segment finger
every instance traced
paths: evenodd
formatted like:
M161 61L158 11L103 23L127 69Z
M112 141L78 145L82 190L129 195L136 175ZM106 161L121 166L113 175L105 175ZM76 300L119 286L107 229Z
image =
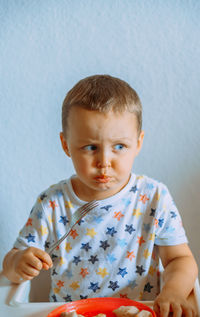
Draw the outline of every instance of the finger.
M40 272L40 271L25 263L23 264L22 264L19 270L21 272L22 272L28 276L33 277L37 276Z
M170 307L169 303L160 303L159 307L160 309L160 315L163 317L168 317L170 311Z
M43 269L45 270L49 270L50 266L49 268L49 264L48 266L47 264L43 262Z
M182 315L182 309L180 305L176 303L172 303L171 306L173 314L174 317L181 317Z
M35 249L34 251L34 255L38 257L41 261L45 263L50 267L52 267L53 263L51 258L49 254L46 252L40 249Z
M184 307L183 310L184 316L189 317L195 317L196 315L196 314L192 307Z

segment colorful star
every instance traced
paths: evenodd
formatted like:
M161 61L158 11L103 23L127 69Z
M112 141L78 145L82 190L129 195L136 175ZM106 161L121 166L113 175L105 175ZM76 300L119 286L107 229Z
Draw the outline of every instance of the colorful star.
M61 257L60 260L59 264L61 267L64 263L65 265L65 261L63 257Z
M77 266L80 261L81 263L80 256L74 256L74 260L72 262L76 264Z
M30 218L29 218L26 223L26 226L32 226L32 220L34 219Z
M152 287L148 281L147 285L146 283L144 287L144 292L152 293L151 292L151 288L152 290L153 286Z
M100 241L100 247L102 247L105 251L106 249L107 248L111 246L108 244L108 240L104 240L106 241Z
M75 228L74 230L72 229L70 233L70 236L74 239L78 236L79 236Z
M93 264L95 264L96 261L99 261L96 254L94 257L92 254L90 258L91 259L87 260Z
M28 236L24 237L26 238L28 242L35 242L35 236L30 234L29 232Z
M116 218L119 222L121 218L125 216L121 213L121 211L117 212L114 212L114 214L113 218Z
M147 250L149 249L145 249L143 255L145 258L146 259L152 254Z
M140 193L140 200L138 201L142 201L143 204L147 203L145 202L149 200L149 199L146 194L142 195Z
M40 229L41 233L42 236L48 234L48 232L47 227L46 227L42 225L41 225Z
M129 279L128 284L128 286L132 289L133 289L137 286L139 285L136 283L136 280L130 281Z
M119 273L118 271L117 275L120 275L124 278L125 275L129 273L126 271L126 268L119 268Z
M109 254L107 256L107 260L111 263L112 263L118 259L114 256L115 255Z
M134 230L132 223L131 225L127 225L126 223L126 227L125 232L129 232L127 233L132 234L133 231L134 233L135 229Z
M107 227L107 231L106 234L108 234L112 236L113 237L116 232L117 234L117 232L114 227L110 228Z
M118 288L119 288L118 282L117 281L113 282L114 281L109 281L110 285L107 287L110 288L114 291Z
M150 216L154 216L153 217L155 216L156 209L151 208L151 211Z
M90 229L87 229L87 231L86 235L90 236L92 238L98 233L96 232L95 232L94 228Z
M117 241L118 245L122 248L126 246L127 244L127 243L125 239L117 239Z
M145 271L145 269L143 269L143 265L139 266L138 264L136 267L136 271L135 272L139 274L141 276Z
M126 258L128 258L131 262L133 258L135 258L134 252L132 250L131 252L127 251L127 255Z
M113 206L111 205L106 205L106 206L99 208L102 209L106 209L104 210L109 211L109 207L110 208Z
M71 201L65 201L65 207L68 209L73 208L73 203L72 205Z
M71 302L72 301L71 297L72 296L67 294L65 297L62 298L66 301L64 302Z
M140 208L136 209L134 209L133 214L134 217L135 215L137 219L140 215L142 215L141 211L140 213Z
M87 288L93 290L93 291L95 294L97 290L101 288L98 286L98 282L96 283L94 283L90 282L90 286Z
M140 246L143 244L141 243L145 243L145 239L144 241L143 236L139 237L141 236L137 236L137 240L138 238L137 242L139 245Z
M80 274L84 279L89 273L87 268L81 268Z
M134 186L130 189L130 192L136 193L137 190L138 192L138 189L136 185Z
M53 212L57 206L58 207L58 205L57 205L55 199L54 201L50 200L49 203L49 207L53 209Z
M67 253L71 252L69 251L72 250L71 244L67 242L66 242L65 247L65 251L66 249Z
M82 243L81 249L83 249L88 252L89 250L90 248L91 250L91 245L90 247L89 243Z
M72 282L69 286L74 290L78 289L79 288L80 288L79 282L77 281L73 281L75 282Z
M69 222L66 216L60 216L60 218L59 223L63 223L65 225Z
M107 274L108 276L108 273L106 269L107 268L99 268L99 271L96 271L96 274L101 276L103 279Z
M56 285L60 288L64 286L64 282L60 280L59 280Z

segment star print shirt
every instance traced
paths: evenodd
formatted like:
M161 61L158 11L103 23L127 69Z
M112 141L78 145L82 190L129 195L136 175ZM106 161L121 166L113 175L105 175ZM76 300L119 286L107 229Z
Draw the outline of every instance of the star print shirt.
M185 233L179 213L166 186L159 182L145 176L137 176L133 173L128 183L120 192L109 198L99 201L99 206L90 211L74 228L70 234L53 253L52 257L54 266L51 270L51 283L50 301L72 301L92 297L121 297L139 300L153 300L159 292L159 267L158 246L176 245L188 242ZM72 189L71 178L52 186L39 196L24 227L21 231L14 245L15 248L23 249L32 246L48 251L49 246L65 234L69 227L69 222L76 209L85 203L78 198Z

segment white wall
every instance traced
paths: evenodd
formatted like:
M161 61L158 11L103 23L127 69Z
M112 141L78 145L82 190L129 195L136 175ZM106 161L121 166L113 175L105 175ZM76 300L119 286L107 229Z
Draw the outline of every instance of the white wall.
M25 0L0 0L0 134L1 138L0 155L0 239L1 243L0 254L0 262L11 247L19 230L24 223L37 195L49 185L67 177L73 172L72 164L62 151L59 140L61 104L66 93L80 78L97 73L106 73L120 77L130 83L138 92L143 102L145 138L144 147L134 166L135 172L147 174L167 184L180 211L190 241L190 245L199 265L200 261L199 243L200 205L200 107L199 103L200 47L200 1L184 0L177 1L165 0L109 0L67 0Z

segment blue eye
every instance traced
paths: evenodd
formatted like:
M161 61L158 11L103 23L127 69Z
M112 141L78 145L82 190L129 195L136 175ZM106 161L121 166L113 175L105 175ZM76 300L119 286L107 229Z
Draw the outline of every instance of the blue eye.
M124 145L122 144L117 144L114 146L115 150L119 151L123 149L124 149Z
M89 151L94 151L98 148L97 147L96 145L86 145L88 146L84 146L84 150Z

